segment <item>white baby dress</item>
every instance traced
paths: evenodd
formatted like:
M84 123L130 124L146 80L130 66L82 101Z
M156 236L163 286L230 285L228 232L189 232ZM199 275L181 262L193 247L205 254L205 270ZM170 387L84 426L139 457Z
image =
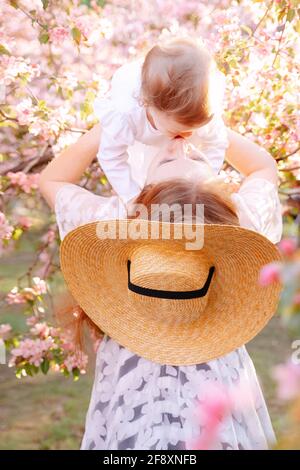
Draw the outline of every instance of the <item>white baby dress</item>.
M128 450L133 449L156 450L189 449L186 444L203 433L201 424L195 415L196 406L211 385L216 383L230 388L242 381L251 396L247 406L233 410L220 427L213 449L265 449L276 441L266 405L256 374L253 363L244 346L220 358L202 364L183 366L165 366L146 360L123 347L105 334L97 351L95 374L95 378L85 424L85 431L81 445L81 450ZM259 232L267 237L275 244L280 240L282 231L281 210L276 186L261 178L250 179L243 182L238 192L231 195L237 207L241 225ZM66 183L59 190L56 196L55 211L61 239L71 230L80 225L101 219L109 219L114 217L124 217L116 196L105 198L94 194L74 184Z
M143 177L151 159L163 145L167 143L170 139L152 126L147 118L145 108L139 104L139 95L141 87L141 75L142 59L123 64L113 75L109 92L104 97L98 96L94 103L94 112L102 127L101 132L101 140L97 156L100 165L116 193L120 196L125 203L139 194L145 183ZM186 140L194 145L206 155L215 174L219 173L224 161L226 149L229 143L226 129L222 117L223 96L225 86L224 77L218 70L214 76L214 101L212 105L214 116L209 123L195 130L192 136Z

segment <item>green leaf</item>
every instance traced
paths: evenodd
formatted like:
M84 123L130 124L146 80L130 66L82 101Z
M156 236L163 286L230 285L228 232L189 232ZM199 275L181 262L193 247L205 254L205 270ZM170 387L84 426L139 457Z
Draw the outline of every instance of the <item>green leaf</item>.
M50 363L48 359L44 359L40 366L42 372L46 375L49 369L50 365Z
M78 381L80 375L80 371L77 367L73 369L72 372L74 380L74 381Z
M76 27L73 27L71 31L72 35L73 38L78 45L80 44L81 38L81 34L80 30Z
M18 1L16 0L9 0L9 3L13 8L18 9Z
M42 0L43 9L46 10L49 4L49 0Z
M252 32L251 28L246 25L242 24L244 25L241 25L241 29L247 33L250 35L248 36L252 36Z
M286 15L286 11L285 9L281 9L283 10L279 11L278 16L278 21L281 22L285 16Z
M26 372L27 375L32 376L33 376L32 369L31 370L31 365L28 363L27 363L24 368Z
M45 44L48 43L49 39L49 34L44 32L40 34L39 39L39 40L41 44Z
M62 372L64 376L69 377L70 374L68 370L65 368L66 369L62 369Z
M7 55L11 56L11 54L1 43L0 45L0 55Z
M21 236L23 232L23 230L19 227L15 229L12 235L12 237L14 240L18 240Z
M2 120L4 121L0 122L0 127L11 127L15 129L17 129L19 126L19 124L13 121L6 120L8 121Z
M107 177L103 175L102 177L101 175L100 182L102 185L106 185L108 182L107 178L105 178Z
M93 108L91 104L88 102L86 101L80 105L81 117L83 119L84 119L91 114L92 114L93 110Z
M45 110L47 109L46 102L45 100L38 100L38 108L41 110Z
M291 22L294 19L295 15L295 10L293 9L289 9L287 15L287 21Z
M296 32L299 33L300 33L300 20L298 20L293 26Z

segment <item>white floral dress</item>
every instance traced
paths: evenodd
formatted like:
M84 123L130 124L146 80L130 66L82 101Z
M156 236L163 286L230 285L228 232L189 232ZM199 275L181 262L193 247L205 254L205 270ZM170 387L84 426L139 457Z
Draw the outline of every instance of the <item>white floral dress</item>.
M229 388L241 382L246 386L251 401L246 407L233 409L220 426L217 441L213 444L213 449L266 449L276 441L266 405L256 374L253 363L244 346L222 357L206 363L184 366L160 365L138 356L105 335L101 342L97 352L95 378L85 424L85 430L80 449L129 450L133 449L156 450L189 449L187 442L199 436L204 429L195 414L196 407L211 384L220 384ZM238 193L234 193L232 197L237 207L241 225L262 233L274 243L280 241L282 230L281 210L276 186L261 178L245 180ZM74 184L67 183L59 189L56 197L55 208L61 239L71 230L80 225L97 220L124 216L119 210L118 200L116 196L105 198L94 194Z

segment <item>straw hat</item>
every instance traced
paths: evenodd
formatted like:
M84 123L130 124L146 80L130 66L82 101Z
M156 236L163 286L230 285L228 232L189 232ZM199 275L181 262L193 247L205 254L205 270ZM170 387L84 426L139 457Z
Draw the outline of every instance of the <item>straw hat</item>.
M265 237L256 232L238 226L210 224L172 224L156 221L123 219L118 220L93 222L77 227L66 235L61 244L60 253L61 268L67 285L75 299L95 324L110 337L126 348L142 357L161 364L186 365L202 363L227 354L252 339L266 324L276 311L282 285L277 282L264 288L258 284L259 271L264 265L282 259L276 246ZM202 249L192 250L186 248L188 240L186 233L192 228L203 231L204 241ZM107 236L107 228L114 226L114 233ZM177 234L181 227L181 239ZM140 235L135 234L138 226ZM150 237L156 232L156 239Z

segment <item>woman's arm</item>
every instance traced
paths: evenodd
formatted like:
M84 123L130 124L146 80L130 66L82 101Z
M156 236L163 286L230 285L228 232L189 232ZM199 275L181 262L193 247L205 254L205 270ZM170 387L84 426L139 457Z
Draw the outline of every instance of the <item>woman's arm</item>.
M46 200L51 208L54 209L56 194L60 187L67 183L78 183L84 172L96 156L99 146L101 134L101 129L100 124L97 124L89 131L79 138L77 142L61 152L58 156L53 158L52 160L40 174L39 183L40 192Z
M229 145L226 152L226 160L238 171L247 177L247 180L259 177L266 179L276 185L278 184L278 179L277 164L271 155L258 145L234 131L228 129Z

